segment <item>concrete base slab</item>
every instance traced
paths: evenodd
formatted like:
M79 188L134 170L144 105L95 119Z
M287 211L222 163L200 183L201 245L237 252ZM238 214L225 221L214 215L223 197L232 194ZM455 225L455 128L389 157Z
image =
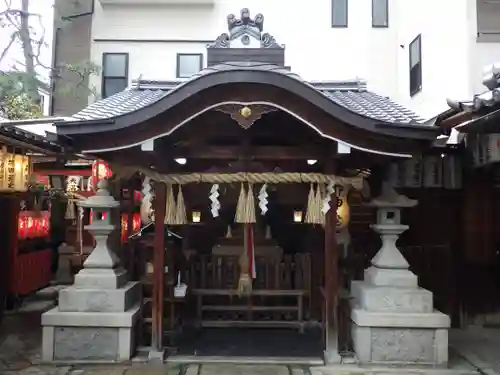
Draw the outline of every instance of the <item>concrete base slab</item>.
M471 369L438 369L430 367L423 368L409 366L399 367L376 366L340 365L335 366L328 366L311 368L311 374L314 375L479 375L478 372Z
M136 322L140 314L140 305L126 312L116 313L62 312L55 308L42 315L43 336L42 347L42 358L43 362L64 361L103 361L112 362L129 360L132 356L135 345L133 334Z
M322 358L294 357L248 357L226 356L194 356L172 355L166 359L166 363L179 364L237 364L260 365L283 365L306 366L323 366L324 362Z
M166 354L165 350L159 350L159 351L151 349L148 354L148 362L157 363L163 363L165 359L166 355Z
M225 364L201 364L198 370L198 375L289 375L289 370L287 366L271 365L247 365Z

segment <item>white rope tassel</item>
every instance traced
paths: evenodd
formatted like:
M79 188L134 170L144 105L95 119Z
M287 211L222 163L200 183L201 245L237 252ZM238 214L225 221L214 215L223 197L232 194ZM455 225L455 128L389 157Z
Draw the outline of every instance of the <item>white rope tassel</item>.
M323 202L322 213L325 214L330 210L331 196L335 193L335 189L334 184L335 183L331 182L327 185L326 190L326 195Z
M219 185L217 184L213 184L210 190L209 198L212 203L211 204L211 212L214 218L218 217L219 215L219 211L221 207L220 201L218 199L219 195L220 197L219 189Z
M263 184L259 192L258 198L259 200L259 207L261 210L261 215L265 216L268 210L267 204L268 206L268 201L267 184Z
M142 188L141 192L142 198L140 209L141 220L143 224L149 224L151 221L152 204L153 194L151 186L151 178L145 177L142 184Z

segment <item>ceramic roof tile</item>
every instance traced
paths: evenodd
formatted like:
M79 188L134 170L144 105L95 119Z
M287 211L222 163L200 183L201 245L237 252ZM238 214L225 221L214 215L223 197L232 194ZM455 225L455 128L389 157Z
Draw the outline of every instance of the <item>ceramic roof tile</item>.
M487 66L484 70L483 85L489 90L487 91L473 96L472 100L467 100L461 101L448 99L448 105L452 108L465 111L466 112L477 112L487 108L496 109L500 103L500 62Z
M404 123L422 123L424 120L411 111L395 103L388 98L366 90L366 84L360 80L333 82L306 82L298 75L293 73L287 68L265 63L243 62L221 64L204 69L183 82L150 81L140 80L134 87L92 104L73 116L74 120L96 120L114 118L140 109L159 101L173 91L200 77L217 72L229 70L251 70L270 71L289 76L315 88L337 104L355 113L385 122Z

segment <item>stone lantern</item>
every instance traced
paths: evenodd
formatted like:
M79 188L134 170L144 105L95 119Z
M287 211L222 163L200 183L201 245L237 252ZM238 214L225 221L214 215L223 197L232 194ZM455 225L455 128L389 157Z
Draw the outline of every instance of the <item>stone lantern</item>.
M120 204L108 193L106 181L100 181L95 195L80 203L80 207L93 209L93 219L91 224L84 227L95 237L96 246L83 264L84 268L76 275L74 285L59 291L59 306L42 315L43 337L42 356L44 361L113 361L129 360L134 350L134 327L140 314L141 288L139 283L128 281L126 271L120 266L118 257L107 245L108 237L117 227L111 222L112 212Z
M448 330L450 326L449 316L433 309L433 293L418 286L418 277L409 270L409 264L396 246L399 236L410 227L401 223L401 209L415 206L418 202L398 194L389 183L383 183L382 194L367 205L377 209L377 222L370 227L381 236L382 246L371 262L371 267L365 270L364 281L354 281L351 286L352 304L351 319L353 323L352 336L357 359L362 363L374 363L446 365L448 360Z

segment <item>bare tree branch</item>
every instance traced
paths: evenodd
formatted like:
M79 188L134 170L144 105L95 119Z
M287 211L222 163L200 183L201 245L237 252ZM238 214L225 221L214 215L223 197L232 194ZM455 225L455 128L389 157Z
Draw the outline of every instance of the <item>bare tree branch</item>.
M8 45L0 52L0 62L5 59L8 53L15 45L19 44L23 58L15 62L11 70L16 77L18 84L22 89L22 93L36 104L40 102L40 90L50 92L56 89L46 83L38 74L41 70L46 71L53 78L53 82L57 79L57 88L67 91L68 95L80 95L97 97L95 88L89 86L89 78L93 75L99 75L100 68L89 61L80 63L75 65L58 62L57 69L43 62L42 58L44 47L49 46L46 42L46 32L41 15L30 11L30 0L17 0L21 7L12 7L13 0L0 0L4 5L4 9L0 11L0 26L11 31ZM0 81L0 111L5 112L5 101L2 92L8 92L9 88L4 86ZM73 20L61 18L64 23L71 23Z
M16 40L17 38L17 33L12 33L10 38L9 42L2 52L0 56L0 63L2 62L5 57Z

